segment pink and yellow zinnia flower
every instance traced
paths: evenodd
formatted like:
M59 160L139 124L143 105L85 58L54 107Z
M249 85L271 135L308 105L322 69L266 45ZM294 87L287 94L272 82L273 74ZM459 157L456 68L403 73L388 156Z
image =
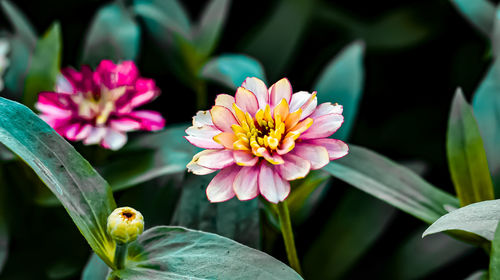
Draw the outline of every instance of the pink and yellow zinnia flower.
M137 107L150 102L159 95L160 91L155 84L154 80L140 77L136 65L131 61L126 61L116 65L108 60L102 60L94 73L88 66L83 66L80 72L70 68L63 69L56 83L55 92L41 92L38 97L38 101L35 106L41 113L40 117L52 127L61 135L71 141L78 141L83 140L84 145L99 144L106 149L118 150L127 142L126 132L140 130L155 131L163 128L165 122L160 113L148 110L136 110Z
M220 202L228 200L236 195L241 200L253 199L260 193L270 202L277 203L286 199L290 192L290 185L289 181L305 177L312 170L322 168L330 161L345 156L348 152L348 146L342 141L328 138L343 124L342 105L327 103L317 105L316 92L310 93L302 91L293 93L290 82L285 78L280 80L269 88L259 78L247 78L237 90L235 97L225 94L218 95L212 109L208 111L199 111L193 119L193 125L187 129L185 138L195 146L206 149L195 155L187 166L188 170L198 175L204 175L220 170L205 189L210 202Z

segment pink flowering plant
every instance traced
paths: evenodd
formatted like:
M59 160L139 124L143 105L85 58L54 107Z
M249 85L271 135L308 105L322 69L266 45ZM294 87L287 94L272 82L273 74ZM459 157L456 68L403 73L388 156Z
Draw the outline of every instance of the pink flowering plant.
M155 111L138 109L136 108L150 102L160 94L160 90L156 85L154 80L141 77L135 63L131 61L126 61L116 64L108 60L102 60L94 72L87 66L82 66L80 71L70 68L63 69L56 82L55 91L40 92L35 107L41 112L40 117L58 132L62 136L71 141L82 141L86 145L99 144L106 149L119 150L127 141L127 132L140 130L151 131L161 130L164 126L165 121L161 114Z

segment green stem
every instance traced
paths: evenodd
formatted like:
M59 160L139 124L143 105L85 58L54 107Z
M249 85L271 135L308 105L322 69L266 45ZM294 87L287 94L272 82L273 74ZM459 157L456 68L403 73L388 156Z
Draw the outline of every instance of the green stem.
M207 103L207 89L205 81L201 80L200 80L196 83L195 87L196 97L196 103L197 109L202 110L206 109Z
M295 245L291 223L288 207L286 201L278 203L277 207L280 223L282 234L284 241L288 259L290 266L298 273L302 275L300 264L297 254Z
M127 256L128 243L123 244L117 243L115 251L114 263L116 270L119 270L124 268L125 266L126 254Z

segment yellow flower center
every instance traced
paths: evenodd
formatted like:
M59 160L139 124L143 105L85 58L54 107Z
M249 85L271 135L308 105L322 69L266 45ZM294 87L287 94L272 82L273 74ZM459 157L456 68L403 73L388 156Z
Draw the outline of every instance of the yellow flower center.
M88 119L95 119L96 125L100 126L105 124L108 120L110 115L115 109L115 102L126 92L127 88L126 86L119 87L114 89L109 89L103 86L98 96L97 96L91 92L81 93L72 97L75 103L79 104L78 112L79 116Z

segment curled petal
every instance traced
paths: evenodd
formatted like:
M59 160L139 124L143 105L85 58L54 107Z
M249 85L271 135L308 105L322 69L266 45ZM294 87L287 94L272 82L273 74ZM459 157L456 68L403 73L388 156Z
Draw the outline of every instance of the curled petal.
M277 204L277 203L286 199L290 192L290 185L288 181L284 179L275 171L273 166L265 162L262 162L260 170L258 183L260 193L270 202Z
M156 86L154 79L149 79L139 78L135 83L135 92L130 96L125 96L121 99L127 98L126 99L129 103L131 108L134 108L150 102L160 94L160 90Z
M261 80L255 77L249 77L245 79L246 80L242 83L241 87L245 88L254 93L258 101L259 107L259 108L264 110L269 101L269 95L268 90L264 82Z
M235 102L238 106L238 107L254 116L257 111L259 108L259 106L257 98L254 93L242 87L239 87L236 92L235 97Z
M193 174L200 175L206 175L214 172L218 170L216 170L203 167L192 161L188 163L186 167L187 167L188 172L192 172Z
M328 152L330 160L334 160L343 157L348 154L348 145L344 142L340 140L328 138L323 138L325 139L316 139L308 140L305 142L314 145L318 145L322 146L326 148Z
M307 117L312 114L315 110L317 106L317 101L316 92L315 92L311 94L307 92L303 91L299 91L301 92L294 93L292 96L290 106L290 112L294 112L300 110L298 109L302 109L302 113L300 117L300 121L301 120Z
M211 112L207 110L205 111L198 111L196 115L193 117L193 121L192 122L194 127L201 127L206 125L211 126L213 126L212 118L210 113Z
M125 61L117 65L115 65L112 61L108 60L102 60L96 70L95 80L100 83L103 83L107 88L111 89L122 86L127 85L133 85L139 75L139 72L133 61Z
M210 111L214 125L219 129L224 132L232 132L232 130L231 126L234 124L238 124L238 123L235 117L231 111L225 107L217 105L214 105Z
M228 109L232 112L234 113L233 108L233 104L235 103L235 99L233 96L226 94L218 94L215 101L215 105L222 106Z
M330 114L342 114L343 110L343 106L338 104L332 104L329 102L325 103L323 103L316 107L315 111L309 116L315 119L322 116Z
M141 128L141 123L138 121L134 119L124 117L124 118L110 120L109 123L111 128L118 131L122 131L124 132L137 130Z
M238 139L234 133L230 132L223 132L213 137L213 140L223 146L228 149L233 149L233 145Z
M312 126L299 136L300 139L309 139L324 138L329 136L336 132L341 126L344 120L343 116L338 114L327 114L329 115L324 115L314 119Z
M295 146L295 141L293 137L294 136L288 136L284 138L279 147L277 151L277 152L279 155L283 155L291 151Z
M292 94L292 88L290 83L287 78L283 78L271 86L269 90L270 94L270 98L269 103L272 109L280 103L282 99L285 99L287 103L290 103L290 101Z
M221 169L229 166L234 164L233 154L231 150L204 150L196 155L193 159L197 164L206 168L215 169Z
M290 153L296 155L305 160L309 161L311 164L311 169L314 170L319 169L323 167L329 163L329 155L327 150L325 147L304 143L297 143L295 148Z
M233 185L233 189L235 193L239 200L249 200L255 198L258 194L258 181L260 166L256 165L258 166L246 167L241 168L234 180Z
M198 147L208 149L221 149L225 147L214 141L213 137L221 133L221 131L217 129L213 126L202 126L200 127L192 126L185 130L188 135L184 137L192 144Z
M311 167L311 163L307 160L295 155L291 154L287 154L283 156L284 160L284 163L275 167L279 172L282 177L283 178L289 181L298 179L303 178L309 173Z
M93 127L88 136L84 139L83 143L86 145L90 145L100 143L106 133L107 129L104 127Z
M253 166L258 162L259 158L259 157L254 156L250 151L236 150L233 152L233 156L236 163L237 164L241 166Z
M111 129L107 129L103 139L101 142L101 144L104 148L113 150L117 150L123 147L125 144L127 140L127 136L125 133Z
M137 120L140 124L140 129L150 131L155 131L163 129L165 125L165 120L161 115L161 114L155 111L145 110L142 110L138 111L133 111L127 115Z
M221 202L226 201L234 197L235 194L233 189L233 185L235 178L238 174L241 167L235 165L232 166L224 169L219 172L212 180L207 187L206 192L208 199L212 202Z

